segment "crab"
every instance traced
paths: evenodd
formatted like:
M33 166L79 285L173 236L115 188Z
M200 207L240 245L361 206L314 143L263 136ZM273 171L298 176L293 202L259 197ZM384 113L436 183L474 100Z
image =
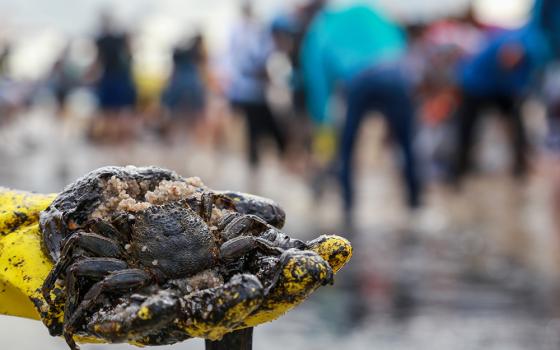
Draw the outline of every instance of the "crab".
M144 345L159 345L172 343L197 336L218 340L226 331L258 324L258 309L266 309L268 303L304 293L289 289L281 282L290 276L289 270L304 285L309 283L306 293L320 284L332 283L333 273L331 266L317 253L309 250L315 244L291 238L280 230L285 220L284 211L271 200L243 193L212 191L195 178L185 179L170 171L158 168L106 167L90 173L65 189L40 216L44 250L56 263L42 286L43 298L54 310L63 299L63 322L58 322L54 312L47 313L50 318L47 323L52 335L63 335L70 348L77 349L75 335L94 336L113 342L129 341ZM297 275L305 270L307 277Z

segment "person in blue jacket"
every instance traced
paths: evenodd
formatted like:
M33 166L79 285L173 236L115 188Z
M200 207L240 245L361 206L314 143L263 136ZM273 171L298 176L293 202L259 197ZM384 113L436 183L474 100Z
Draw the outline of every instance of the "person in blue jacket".
M470 168L472 148L474 142L475 128L483 109L489 106L498 107L509 123L512 131L511 140L514 157L513 172L515 176L523 176L527 171L527 158L528 144L520 110L523 99L532 90L537 74L549 59L554 56L560 41L560 2L551 0L538 0L535 6L532 19L520 29L502 32L492 37L481 51L460 65L458 77L462 95L462 102L457 111L458 133L458 149L455 179L460 180Z

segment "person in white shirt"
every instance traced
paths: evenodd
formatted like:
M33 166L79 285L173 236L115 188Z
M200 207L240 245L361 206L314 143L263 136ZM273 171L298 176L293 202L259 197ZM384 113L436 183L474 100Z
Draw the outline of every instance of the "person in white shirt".
M248 141L248 158L251 168L256 168L259 163L259 142L266 137L271 137L275 142L280 153L283 154L285 149L285 139L266 98L266 93L268 82L266 63L273 50L273 43L270 32L256 19L250 2L244 2L241 9L242 16L240 22L232 29L229 44L229 84L226 90L228 98L233 107L241 112L246 118Z

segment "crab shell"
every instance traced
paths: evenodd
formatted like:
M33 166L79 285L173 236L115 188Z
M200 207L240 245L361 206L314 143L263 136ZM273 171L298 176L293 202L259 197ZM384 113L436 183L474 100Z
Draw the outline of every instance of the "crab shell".
M104 184L113 177L124 182L132 181L145 184L145 191L153 191L161 181L174 181L186 183L186 179L172 171L155 167L136 167L130 166L124 167L108 166L93 171L66 187L45 210L40 213L40 225L43 236L43 249L55 263L60 257L62 242L77 229L87 222L103 201ZM211 191L229 198L235 205L236 211L242 214L251 214L259 216L268 223L278 228L282 228L285 221L285 213L279 205L269 199L247 194L228 191ZM208 189L201 183L196 192L202 192Z
M151 190L158 183L164 180L173 181L179 181L183 179L175 172L154 167L146 167L142 168L109 166L95 170L66 187L56 198L40 215L40 224L43 235L43 248L53 261L57 261L60 257L62 241L76 229L85 223L103 200L103 182L114 176L123 181L131 180L142 181L151 185Z

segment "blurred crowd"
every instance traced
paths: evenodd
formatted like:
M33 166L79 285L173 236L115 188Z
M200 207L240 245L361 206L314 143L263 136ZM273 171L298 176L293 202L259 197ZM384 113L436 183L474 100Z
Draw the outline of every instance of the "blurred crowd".
M506 29L482 24L469 7L463 15L416 23L398 23L373 7L365 5L331 6L326 0L307 0L264 21L256 14L250 1L240 2L237 24L228 30L228 46L218 53L208 51L204 31L194 31L182 37L168 54L170 65L169 74L151 80L137 72L133 52L134 30L118 23L109 11L100 13L97 34L91 40L96 56L87 66L73 61L71 42L63 48L46 76L36 81L13 80L9 67L11 47L8 39L0 47L0 128L18 117L22 109L44 100L45 93L54 101L60 118L71 118L67 110L68 100L78 90L95 96L96 111L84 128L84 137L92 143L125 144L148 135L170 144L187 140L192 143L221 147L222 136L227 133L231 116L239 116L246 127L246 158L250 168L257 171L264 151L274 150L288 171L304 177L318 201L326 189L339 188L342 200L345 224L352 227L355 202L355 150L366 116L381 114L387 130L386 141L394 150L395 161L400 170L405 205L412 211L422 207L424 189L433 182L445 183L460 191L463 178L470 172L477 170L476 149L489 109L503 118L502 126L511 143L511 175L521 182L530 170L535 150L553 153L560 149L560 66L557 62L560 51L560 5L554 0L537 0L529 19L520 28ZM526 129L531 117L523 113L528 100L539 100L547 109L547 134L536 137ZM560 184L558 180L558 200L560 204Z
M58 185L72 181L79 171L113 161L169 164L165 158L193 159L216 156L216 162L193 162L188 174L206 176L220 172L220 179L246 177L246 185L234 189L260 194L287 192L290 230L303 235L334 227L350 237L357 248L354 259L340 279L350 297L325 295L330 315L336 307L353 322L362 318L385 297L397 316L404 318L418 298L440 306L458 305L456 309L504 307L504 322L533 300L546 311L560 304L560 257L560 46L560 0L536 0L525 22L512 29L485 23L472 5L460 13L427 21L398 19L363 1L300 0L267 17L258 12L258 1L239 0L234 25L227 24L225 40L215 46L210 32L198 26L177 36L165 52L166 71L149 71L139 55L140 28L124 24L111 9L96 13L95 35L67 38L44 75L35 79L23 79L13 72L18 41L0 34L0 158L20 170L0 172L3 181L31 171L44 178L45 187L29 185L30 189L56 191ZM52 123L60 136L70 129L80 145L60 139L44 159L18 163L17 157L4 156L11 146L10 126L25 123L36 107L43 111L40 127ZM433 334L441 330L427 331L426 347L406 347L433 349ZM81 162L79 158L97 155L92 149L103 155L98 160ZM226 164L228 156L243 158L245 163ZM27 186L29 177L23 177L12 186ZM450 332L455 345L464 340ZM473 321L473 328L486 328ZM458 335L465 324L458 322ZM293 328L304 329L296 321Z

